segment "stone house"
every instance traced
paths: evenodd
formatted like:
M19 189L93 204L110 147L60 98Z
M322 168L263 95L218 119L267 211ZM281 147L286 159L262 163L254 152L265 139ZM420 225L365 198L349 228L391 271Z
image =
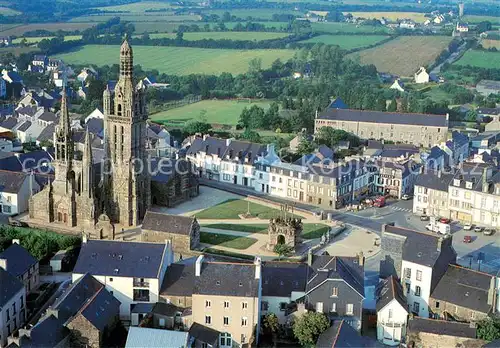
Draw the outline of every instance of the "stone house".
M391 112L384 112L364 110L336 109L328 109L317 116L315 120L315 134L323 127L330 127L343 130L351 133L362 139L373 139L377 140L382 139L389 140L398 143L407 143L425 147L429 147L446 140L448 129L448 115L436 115L409 113Z
M444 173L441 171L427 171L418 175L415 182L413 205L413 213L418 214L431 216L436 218L441 217L450 218L450 213L448 205L448 187L453 178L454 174L450 173Z
M401 199L404 194L412 194L414 190L414 184L419 172L420 165L411 159L399 161L391 160L376 160L374 163L378 170L374 174L374 186L373 191L377 192L383 195L389 195Z
M429 306L430 296L450 264L456 263L456 251L452 248L452 236L439 236L435 234L420 232L385 224L382 226L381 245L380 278L384 279L392 275L401 281L410 311L415 314L425 318L429 317Z
M466 268L456 265L449 265L447 270L438 283L431 295L429 304L431 314L435 319L452 320L464 322L477 322L487 317L495 311L495 278L491 275Z
M160 301L164 302L171 303L180 308L187 309L192 307L192 296L194 289L194 281L195 267L193 264L175 263L170 266L161 286L160 295Z
M24 248L19 244L20 240L14 239L11 246L10 246L0 254L0 267L9 272L23 283L28 294L37 289L40 281L39 268L39 262Z
M200 239L200 225L195 217L190 217L147 211L142 224L141 233L141 241L146 242L165 243L165 240L171 240L173 251L176 255L181 255L190 254L199 247Z
M335 320L330 327L319 336L315 347L322 348L335 348L352 347L361 348L376 347L381 346L373 339L366 336L361 336L360 332L356 330L349 324L347 320Z
M192 348L218 347L219 342L219 338L221 334L220 332L209 327L202 325L198 323L193 323L189 330L189 336L188 341Z

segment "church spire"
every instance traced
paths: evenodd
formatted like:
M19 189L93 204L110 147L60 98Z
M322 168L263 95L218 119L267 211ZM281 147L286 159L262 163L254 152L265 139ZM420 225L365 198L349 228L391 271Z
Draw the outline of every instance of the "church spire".
M129 45L127 36L126 35L124 41L122 44L120 50L120 77L132 78L133 74L133 52L131 46Z
M54 134L55 154L56 160L67 162L71 161L73 154L74 147L71 128L70 126L69 113L67 103L66 91L63 87L62 93L60 114L59 123L56 127Z
M61 133L65 135L69 134L70 128L69 113L67 103L66 89L64 88L63 87L62 94L61 102L60 115L59 126L58 128Z
M90 198L92 197L93 187L93 164L92 147L92 143L90 133L87 129L85 132L85 138L83 154L82 159L83 164L82 191L88 195L87 197Z

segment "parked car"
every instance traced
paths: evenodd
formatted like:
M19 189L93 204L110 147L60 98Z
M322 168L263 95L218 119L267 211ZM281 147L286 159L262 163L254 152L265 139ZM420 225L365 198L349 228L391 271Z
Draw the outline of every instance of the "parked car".
M487 236L493 235L495 233L495 229L489 228L485 229L484 228L483 234Z
M474 226L470 223L466 223L463 228L465 230L472 230Z
M474 232L475 232L479 233L483 231L483 227L479 226L475 226L474 228Z
M430 217L426 215L421 215L420 218L421 221L429 221L430 219Z
M451 220L447 218L440 218L439 222L443 223L444 224L450 224Z
M465 237L464 235L463 242L466 243L471 243L472 241L472 237L470 235L466 235Z
M408 194L404 194L401 199L404 200L409 200L413 197L412 196Z

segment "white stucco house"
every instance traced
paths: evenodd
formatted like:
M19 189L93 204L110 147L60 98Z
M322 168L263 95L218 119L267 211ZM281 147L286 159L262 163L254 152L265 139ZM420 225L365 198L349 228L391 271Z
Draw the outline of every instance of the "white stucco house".
M377 324L377 339L382 343L389 346L399 346L406 333L406 328L408 317L408 307L403 289L398 281L392 276L380 282L376 294Z
M414 74L415 83L419 84L422 83L428 83L430 80L430 76L427 72L425 68L426 67L420 67L418 71Z
M24 326L26 318L26 291L23 283L7 271L0 267L0 282L2 285L2 295L0 298L0 308L2 308L0 318L0 347L6 347L8 343L8 337L11 336L14 331Z
M163 244L155 243L100 240L88 240L84 238L80 254L72 274L72 281L74 282L88 273L105 285L106 289L112 293L114 297L120 301L120 318L130 320L132 305L140 303L155 303L159 301L160 288L167 269L173 260L173 253L171 243L167 242Z
M0 214L13 215L24 212L28 210L28 201L31 195L30 192L30 188L34 193L39 192L40 188L34 177L24 172L4 171L0 171Z

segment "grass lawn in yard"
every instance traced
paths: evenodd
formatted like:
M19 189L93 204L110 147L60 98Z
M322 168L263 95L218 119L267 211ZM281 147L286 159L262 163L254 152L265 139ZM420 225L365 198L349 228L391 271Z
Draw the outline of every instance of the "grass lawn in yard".
M453 63L459 65L469 65L474 67L500 69L500 52L494 52L478 50L468 50L459 60Z
M355 17L360 17L370 19L380 19L385 18L390 20L395 21L403 19L410 19L416 22L421 23L425 22L426 18L425 13L411 12L349 12ZM347 14L348 12L343 13Z
M134 64L140 64L144 70L156 69L161 73L166 73L175 75L202 74L219 74L226 72L237 74L248 71L250 61L255 58L261 59L263 68L269 67L279 57L283 62L294 56L295 50L277 49L238 50L234 49L214 49L179 47L134 46ZM119 45L86 45L65 53L61 53L55 56L68 64L94 64L99 66L116 64L119 58Z
M197 213L195 215L199 220L206 219L239 219L239 214L246 214L249 205L251 215L262 219L270 219L277 216L281 213L278 209L274 209L266 206L240 199L231 199ZM296 216L294 217L300 218L300 216Z
M387 36L377 35L364 35L366 36L358 35L321 35L305 40L300 43L323 43L329 45L336 45L340 46L340 48L348 50L372 45L383 40L387 38Z
M256 102L252 102L232 100L202 100L202 101L154 114L150 115L151 120L164 123L174 123L178 125L192 120L197 121L201 121L201 114L204 113L203 119L210 124L219 124L236 125L242 112L245 107L250 108L253 104L266 109L270 106L268 101Z
M401 36L379 46L353 53L348 56L364 65L374 64L379 72L387 72L401 76L412 76L419 67L431 65L438 56L448 45L452 38L445 36Z
M241 231L239 232L256 233L267 234L268 224L225 224L221 223L219 224L213 224L203 225L200 227L215 228L224 230ZM329 228L327 225L314 223L309 223L307 224L303 224L302 238L307 239L311 239L320 238L323 234L329 230Z
M236 236L221 234L212 233L206 232L200 232L200 242L205 244L216 245L225 247L230 248L242 250L246 249L258 241L254 238Z

